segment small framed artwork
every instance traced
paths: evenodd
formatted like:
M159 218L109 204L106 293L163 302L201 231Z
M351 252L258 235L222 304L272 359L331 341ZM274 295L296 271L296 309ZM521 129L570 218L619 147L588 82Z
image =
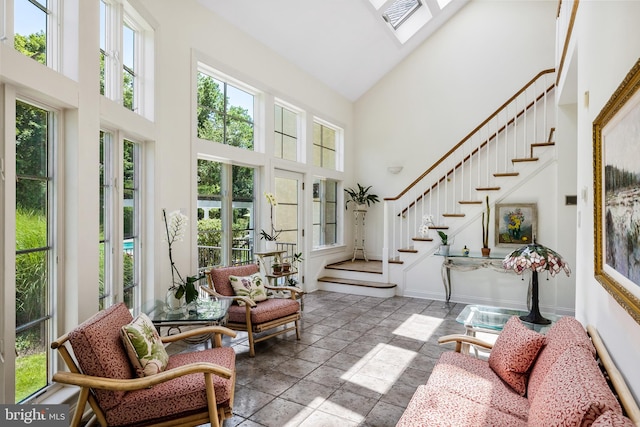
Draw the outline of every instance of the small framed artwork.
M533 242L537 229L537 205L534 203L514 203L510 204L495 204L495 245L499 247L520 247Z
M640 60L638 60L593 122L594 154L594 247L595 259L594 271L596 279L631 316L636 322L640 323L640 216L640 120Z

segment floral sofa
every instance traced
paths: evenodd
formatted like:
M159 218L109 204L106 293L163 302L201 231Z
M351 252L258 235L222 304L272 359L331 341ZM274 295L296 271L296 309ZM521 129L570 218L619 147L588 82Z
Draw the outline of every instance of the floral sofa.
M397 427L420 426L506 426L510 427L525 426L541 427L556 426L635 426L634 422L623 414L623 409L609 385L597 360L601 350L597 349L582 325L573 317L564 317L551 327L545 336L526 328L515 315L507 323L493 346L473 337L458 335L442 337L439 343L456 342L456 351L443 353L426 384L419 386L398 423ZM468 344L492 349L487 361L461 352ZM638 408L631 397L631 413L636 416ZM622 380L627 398L632 396ZM616 369L617 379L622 378Z

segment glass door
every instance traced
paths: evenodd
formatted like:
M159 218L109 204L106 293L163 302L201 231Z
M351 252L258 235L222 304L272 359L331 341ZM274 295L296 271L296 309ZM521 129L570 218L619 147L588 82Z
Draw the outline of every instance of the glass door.
M303 175L298 173L280 170L276 170L275 175L275 198L277 203L274 209L274 215L275 227L279 232L277 243L278 249L286 250L286 254L284 254L282 261L291 263L293 268L298 271L298 275L289 277L298 283L292 283L290 279L288 284L302 284L302 277L301 264L298 260L301 255L296 255L303 253L303 243L304 231L302 227L303 210L303 206L302 202L303 198Z

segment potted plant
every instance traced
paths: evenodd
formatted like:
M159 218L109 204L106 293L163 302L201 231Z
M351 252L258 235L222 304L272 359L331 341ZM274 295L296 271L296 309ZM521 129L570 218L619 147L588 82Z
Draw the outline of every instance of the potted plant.
M440 253L440 254L444 256L449 256L450 246L448 238L448 235L442 231L438 230L438 234L441 240Z
M273 215L273 209L277 204L275 197L272 193L265 193L265 197L270 207L270 233L261 228L260 234L260 238L266 241L266 251L272 251L276 250L276 240L282 230L275 230Z
M491 249L490 249L488 244L489 240L489 232L490 210L489 199L487 195L485 200L486 208L486 212L482 212L482 237L483 247L481 248L482 256L485 257L489 257Z
M272 270L274 274L281 274L282 272L282 264L279 262L276 262L272 263Z
M163 210L163 217L165 225L166 239L168 246L169 259L170 263L172 279L172 283L168 290L166 298L166 303L168 311L178 311L182 309L182 305L183 297L186 305L196 301L198 296L197 283L204 276L200 274L192 276L187 276L183 277L178 270L173 260L172 251L174 243L183 239L186 229L188 221L188 217L179 211L170 212L168 219L165 208Z
M345 204L345 209L347 209L350 202L354 202L356 205L356 209L364 210L364 204L368 207L372 204L379 202L379 197L376 195L369 192L372 186L365 187L358 183L358 189L348 188L343 190L348 194L349 198Z
M292 265L295 269L296 274L299 271L298 266L304 259L302 256L302 252L298 253L296 253L292 256L291 261ZM288 285L293 286L297 286L298 284L298 280L295 275L292 275L287 278Z

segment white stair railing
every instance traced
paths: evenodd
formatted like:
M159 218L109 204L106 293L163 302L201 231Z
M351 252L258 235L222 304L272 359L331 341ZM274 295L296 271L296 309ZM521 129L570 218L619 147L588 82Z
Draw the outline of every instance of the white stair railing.
M517 176L517 164L533 160L533 147L537 144L548 143L555 125L555 104L554 100L555 72L551 69L541 72L404 190L396 197L384 199L384 214L383 271L388 272L388 260L399 260L399 252L413 248L414 238L419 237L418 230L425 216L432 216L434 229L449 229L455 236L455 230L451 230L456 219L463 217L470 206L480 209L487 191L497 191L504 182L504 176Z

